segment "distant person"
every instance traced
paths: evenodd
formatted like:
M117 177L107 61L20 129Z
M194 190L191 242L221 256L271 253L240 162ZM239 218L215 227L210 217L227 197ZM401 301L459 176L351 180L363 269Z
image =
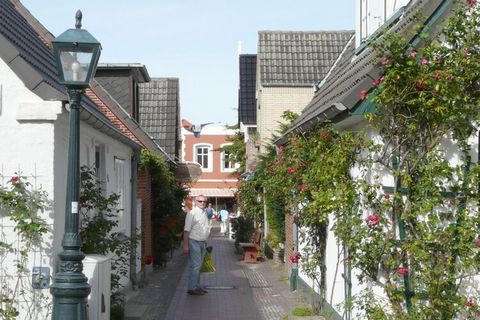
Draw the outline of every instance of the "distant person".
M227 225L229 214L229 212L224 208L222 208L219 212L220 222L221 220L220 226L220 230L221 234L226 235L227 231Z
M216 213L212 206L212 203L208 203L208 207L205 209L207 213L208 219L210 219L214 218Z
M210 234L210 222L206 212L207 198L200 194L195 200L196 206L186 215L183 240L183 253L189 255L189 273L187 289L187 293L191 295L203 295L208 292L200 286L200 271L206 252L206 241Z

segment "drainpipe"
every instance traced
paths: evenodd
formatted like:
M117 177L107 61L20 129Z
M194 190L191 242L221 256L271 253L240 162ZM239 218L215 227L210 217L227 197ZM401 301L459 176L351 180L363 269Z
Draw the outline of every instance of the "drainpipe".
M413 293L410 288L410 277L408 272L403 276L404 284L404 293L407 311L410 315L412 306L411 299ZM400 243L403 243L405 236L404 220L402 219L400 215L397 211L397 204L395 203L393 207L393 212L397 217L399 232ZM394 194L399 193L401 194L401 183L400 178L396 175L394 186ZM399 170L398 169L398 158L394 156L392 158L392 166L395 171ZM407 257L404 257L403 266L408 269Z
M297 290L298 267L298 261L297 263L293 263L290 276L290 291L294 291ZM292 238L295 252L298 252L299 248L298 243L298 227L294 220L292 226ZM296 207L292 210L293 216L296 216L298 210Z
M349 253L348 248L345 244L343 247L344 255L344 272L343 276L344 280L345 302L346 302L345 315L345 320L351 320L351 315L352 309L351 305L352 295L351 270L351 264L349 260Z
M140 150L135 148L131 161L131 216L130 233L130 237L132 238L136 237L137 231L137 175L138 165L140 158ZM134 289L138 286L138 282L136 268L136 249L137 251L136 241L134 241L131 246L130 259L130 280Z

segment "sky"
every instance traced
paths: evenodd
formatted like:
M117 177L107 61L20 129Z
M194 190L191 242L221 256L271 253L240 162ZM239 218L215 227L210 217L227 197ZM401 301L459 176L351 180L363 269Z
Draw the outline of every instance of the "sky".
M218 122L228 124L237 124L238 84L238 53L253 54L257 52L258 32L267 30L298 31L353 30L355 21L353 0L193 0L68 0L21 0L22 4L55 36L70 28L74 28L76 11L80 9L83 14L82 27L90 32L103 45L99 63L139 63L145 65L150 77L178 77L180 82L180 101L181 117L197 124L209 122Z

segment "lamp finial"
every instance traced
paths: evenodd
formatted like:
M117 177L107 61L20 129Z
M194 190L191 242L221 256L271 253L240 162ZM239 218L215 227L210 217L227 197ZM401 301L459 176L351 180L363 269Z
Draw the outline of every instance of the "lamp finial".
M82 25L81 22L82 18L82 14L81 10L77 10L75 18L76 18L76 23L75 25L76 29L81 29Z

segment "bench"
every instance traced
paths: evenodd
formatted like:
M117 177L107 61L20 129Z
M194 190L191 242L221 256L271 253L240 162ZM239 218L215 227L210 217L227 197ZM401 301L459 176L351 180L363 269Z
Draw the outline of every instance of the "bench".
M249 263L256 263L259 250L260 250L260 246L262 235L261 231L258 229L256 229L252 237L252 242L250 243L240 243L241 248L242 246L243 252L243 258L244 262Z

